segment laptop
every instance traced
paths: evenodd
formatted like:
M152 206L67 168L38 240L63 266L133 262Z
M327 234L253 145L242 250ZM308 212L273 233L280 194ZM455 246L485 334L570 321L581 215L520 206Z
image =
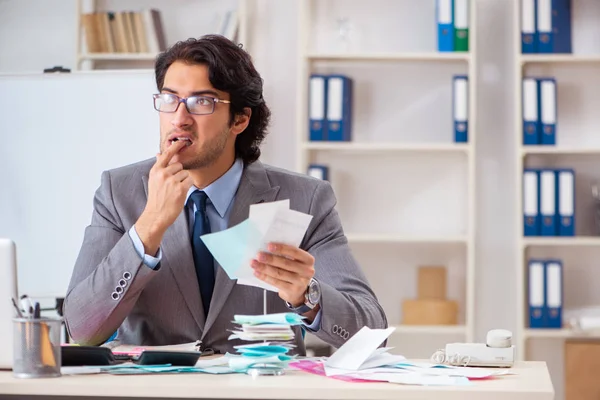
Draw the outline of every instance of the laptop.
M0 369L12 369L13 349L13 329L12 318L16 316L16 312L10 298L12 297L18 302L17 292L17 273L16 250L15 244L12 240L4 238L0 238Z

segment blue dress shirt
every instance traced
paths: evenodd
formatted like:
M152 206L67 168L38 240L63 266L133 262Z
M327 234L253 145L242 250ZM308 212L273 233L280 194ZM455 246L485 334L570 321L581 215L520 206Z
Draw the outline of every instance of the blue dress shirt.
M243 171L243 161L237 158L231 168L223 175L205 188L204 191L208 197L206 208L211 228L211 232L216 232L227 229L230 214L235 194L239 185ZM143 244L136 231L134 226L132 226L129 233L137 252L143 260L143 263L150 268L155 269L162 258L162 251L159 247L156 257L145 254ZM320 330L321 311L320 309L311 325L305 324L308 329L314 332ZM191 233L194 222L196 207L192 201L192 207L188 207L189 224ZM193 185L188 191L185 204L186 204L190 196L197 188Z

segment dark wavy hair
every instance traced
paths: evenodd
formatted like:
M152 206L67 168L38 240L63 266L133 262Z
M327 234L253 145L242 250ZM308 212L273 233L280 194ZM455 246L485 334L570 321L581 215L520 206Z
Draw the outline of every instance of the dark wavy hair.
M243 49L225 37L218 35L207 35L198 39L192 38L178 42L157 57L155 65L155 74L157 87L160 92L163 88L165 75L169 67L176 61L181 61L191 64L203 64L208 66L209 79L214 88L230 94L230 125L235 120L235 116L243 113L243 108L248 107L252 111L249 123L246 129L237 136L235 144L236 157L241 158L245 164L249 164L257 160L261 154L260 145L266 135L271 113L263 98L263 81L253 64L250 55Z

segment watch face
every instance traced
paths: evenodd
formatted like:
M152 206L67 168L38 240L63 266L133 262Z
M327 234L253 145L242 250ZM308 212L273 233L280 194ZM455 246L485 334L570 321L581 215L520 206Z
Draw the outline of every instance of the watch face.
M309 286L308 294L308 298L309 302L313 304L317 304L319 302L320 298L320 289L319 285L316 281L312 280Z

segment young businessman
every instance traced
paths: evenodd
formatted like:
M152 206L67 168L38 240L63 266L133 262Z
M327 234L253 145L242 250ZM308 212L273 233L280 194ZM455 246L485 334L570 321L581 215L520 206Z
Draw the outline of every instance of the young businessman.
M237 224L247 218L250 204L289 199L291 208L314 216L299 248L273 243L268 254L257 254L251 265L257 277L279 289L268 293L268 313L295 312L307 317L303 327L337 348L362 327L381 328L388 326L385 315L348 246L335 206L336 199L328 182L264 165L258 161L270 114L262 93L262 80L245 51L223 37L212 35L177 43L158 57L155 67L158 94L154 95L154 106L160 118L160 153L148 160L104 172L94 198L94 211L76 262L64 304L64 315L70 335L79 344L100 345L116 333L121 344L162 345L202 341L202 347L225 353L241 342L228 340L234 314L261 314L263 310L263 289L237 285L216 262L199 237ZM296 353L305 354L300 327L295 327Z

